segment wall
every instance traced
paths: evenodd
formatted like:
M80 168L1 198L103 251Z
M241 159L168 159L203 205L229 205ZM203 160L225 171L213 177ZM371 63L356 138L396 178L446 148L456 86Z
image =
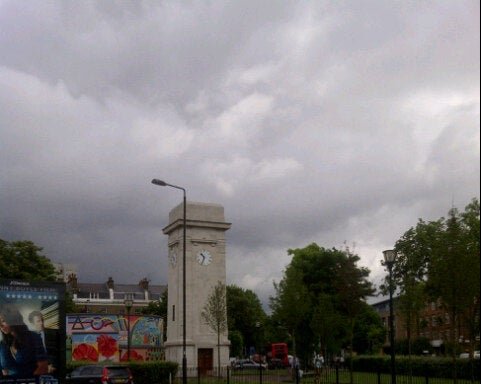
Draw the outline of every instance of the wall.
M128 338L129 334L128 327L130 318L130 359L136 361L148 361L163 360L163 319L158 316L117 315L105 314L68 314L66 320L68 341L71 352L68 357L71 361L83 361L100 362L108 360L114 362L127 361L128 351Z

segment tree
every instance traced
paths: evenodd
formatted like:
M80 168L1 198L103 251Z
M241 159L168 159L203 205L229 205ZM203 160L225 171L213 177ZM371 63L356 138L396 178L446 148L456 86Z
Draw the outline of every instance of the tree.
M0 239L0 278L9 279L16 279L30 281L57 281L57 276L55 268L49 258L41 254L43 248L36 245L31 241L16 241L10 242ZM66 313L71 313L78 312L78 308L73 301L72 295L68 292L65 293L65 307Z
M476 337L479 336L480 328L479 318L480 304L480 284L481 280L480 271L480 205L478 199L474 199L465 207L465 211L461 215L462 225L464 229L466 252L468 256L468 262L466 274L467 283L471 294L474 294L473 300L462 313L462 317L469 330L470 350L470 357L473 358Z
M360 257L352 253L347 247L344 253L344 257L341 257L337 266L337 272L334 286L336 287L338 300L343 311L346 315L348 322L348 334L349 348L351 356L353 351L354 330L357 316L362 311L366 297L374 294L374 289L371 282L367 280L370 271L366 268L357 266ZM351 358L350 363L351 367L350 372L350 382L353 383L353 359Z
M385 339L385 329L381 319L376 311L371 306L366 303L363 303L362 307L356 318L353 336L353 349L360 354L371 353L376 353L380 350Z
M165 319L167 318L167 300L168 290L166 289L161 295L159 299L160 300L151 301L146 307L142 308L142 314L159 316Z
M304 248L287 250L289 254L293 256L290 264L286 267L283 277L280 282L274 284L276 292L275 296L270 298L270 305L272 309L272 321L289 329L296 345L302 351L305 361L309 361L313 351L318 350L320 340L322 349L331 353L337 353L344 343L352 344L356 316L364 306L364 300L366 296L372 294L374 288L368 280L369 270L357 266L359 256L352 254L349 250L327 249L313 243Z
M79 307L74 303L72 294L70 292L66 291L65 294L65 313L67 314L72 313L76 313L80 312Z
M230 285L226 287L227 305L227 313L229 336L231 343L231 353L235 356L240 356L243 352L244 347L255 346L258 339L264 339L263 334L261 338L258 333L266 331L267 317L264 311L261 303L257 295L251 290L241 288L235 285ZM263 324L260 328L256 327L257 324Z
M285 276L279 283L274 285L276 292L276 297L271 298L271 307L280 324L286 328L291 336L292 340L292 347L294 356L297 356L296 349L296 337L301 331L301 324L309 318L307 315L310 309L309 295L307 289L302 280L303 276L301 271L290 265L285 272Z
M415 228L411 227L395 244L395 250L397 254L396 261L392 267L393 285L398 288L399 292L396 309L400 313L403 320L406 331L406 338L409 372L411 372L411 363L413 332L413 326L416 332L416 337L419 338L420 334L420 313L425 304L426 298L425 287L429 263L432 257L439 234L442 228L441 220L427 223L420 219ZM388 281L384 288L387 292Z
M226 287L220 280L217 285L213 289L201 313L202 318L217 335L218 361L218 373L220 377L220 370L221 366L220 359L220 338L223 333L227 331L227 316L226 293Z
M325 294L320 294L317 300L317 303L312 318L310 326L315 336L319 341L319 347L325 357L336 352L341 349L342 343L346 336L345 321L342 315L336 307L333 296Z
M449 212L448 220L442 219L442 230L435 244L435 248L429 265L427 286L432 297L441 299L442 304L449 313L451 329L451 342L454 346L458 339L458 331L461 317L471 316L472 322L476 322L474 315L479 308L480 272L479 237L479 203L474 199L471 204L466 207L464 212L461 216L456 208L452 208ZM454 380L456 381L457 372L456 355L457 350L453 348L452 355L454 367Z
M0 277L7 279L18 279L30 281L56 281L56 275L55 268L49 259L41 254L43 248L39 247L30 241L18 241L10 242L0 239Z
M244 344L242 335L238 330L234 330L234 331L229 330L229 340L231 344L231 355L240 357L243 353Z

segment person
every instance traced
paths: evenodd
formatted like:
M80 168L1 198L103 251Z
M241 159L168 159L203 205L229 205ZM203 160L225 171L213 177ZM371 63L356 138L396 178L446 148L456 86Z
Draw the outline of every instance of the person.
M16 307L10 303L6 304L2 303L0 306L0 331L2 338L0 345L0 366L5 377L12 378L30 378L48 373L48 364L47 357L44 350L40 336L28 329L23 320L22 316Z
M48 373L52 373L56 370L57 338L57 330L45 328L45 323L43 314L41 311L35 310L30 313L28 317L29 322L33 327L33 331L37 333L40 337L46 354L48 358Z
M319 374L323 371L322 370L324 363L324 359L322 353L321 354L317 354L315 355L315 359L314 366L315 364L316 373Z

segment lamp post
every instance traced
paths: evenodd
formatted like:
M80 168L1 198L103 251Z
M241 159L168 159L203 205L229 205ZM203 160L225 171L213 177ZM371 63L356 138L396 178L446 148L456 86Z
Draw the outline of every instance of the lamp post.
M390 315L389 319L390 339L391 370L391 384L396 384L395 361L395 349L394 324L393 320L394 316L393 303L393 291L392 270L396 257L396 252L393 250L385 250L383 252L384 260L389 272L389 301Z
M183 267L182 276L182 293L183 315L183 334L182 347L183 355L182 360L183 384L187 384L187 369L186 346L186 189L182 187L167 183L161 180L157 179L153 179L152 184L160 186L172 187L183 191L183 258L182 263Z
M130 361L131 340L130 329L130 312L133 305L133 301L130 297L126 296L124 300L124 304L126 308L127 312L127 360Z

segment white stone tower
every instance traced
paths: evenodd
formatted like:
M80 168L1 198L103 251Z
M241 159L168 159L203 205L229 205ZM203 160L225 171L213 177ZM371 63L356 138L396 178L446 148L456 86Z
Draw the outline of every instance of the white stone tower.
M224 208L220 205L214 204L187 202L186 215L187 219L186 240L186 346L187 368L193 368L197 367L202 371L211 370L217 366L217 336L201 318L201 313L208 298L214 287L219 282L226 283L225 232L232 225L224 220ZM178 362L182 367L183 347L182 301L183 295L182 289L183 225L183 202L169 212L169 225L163 229L163 233L168 235L169 258L167 339L165 346L167 360ZM229 357L229 342L226 333L221 336L221 346L220 350L221 366L227 366Z

